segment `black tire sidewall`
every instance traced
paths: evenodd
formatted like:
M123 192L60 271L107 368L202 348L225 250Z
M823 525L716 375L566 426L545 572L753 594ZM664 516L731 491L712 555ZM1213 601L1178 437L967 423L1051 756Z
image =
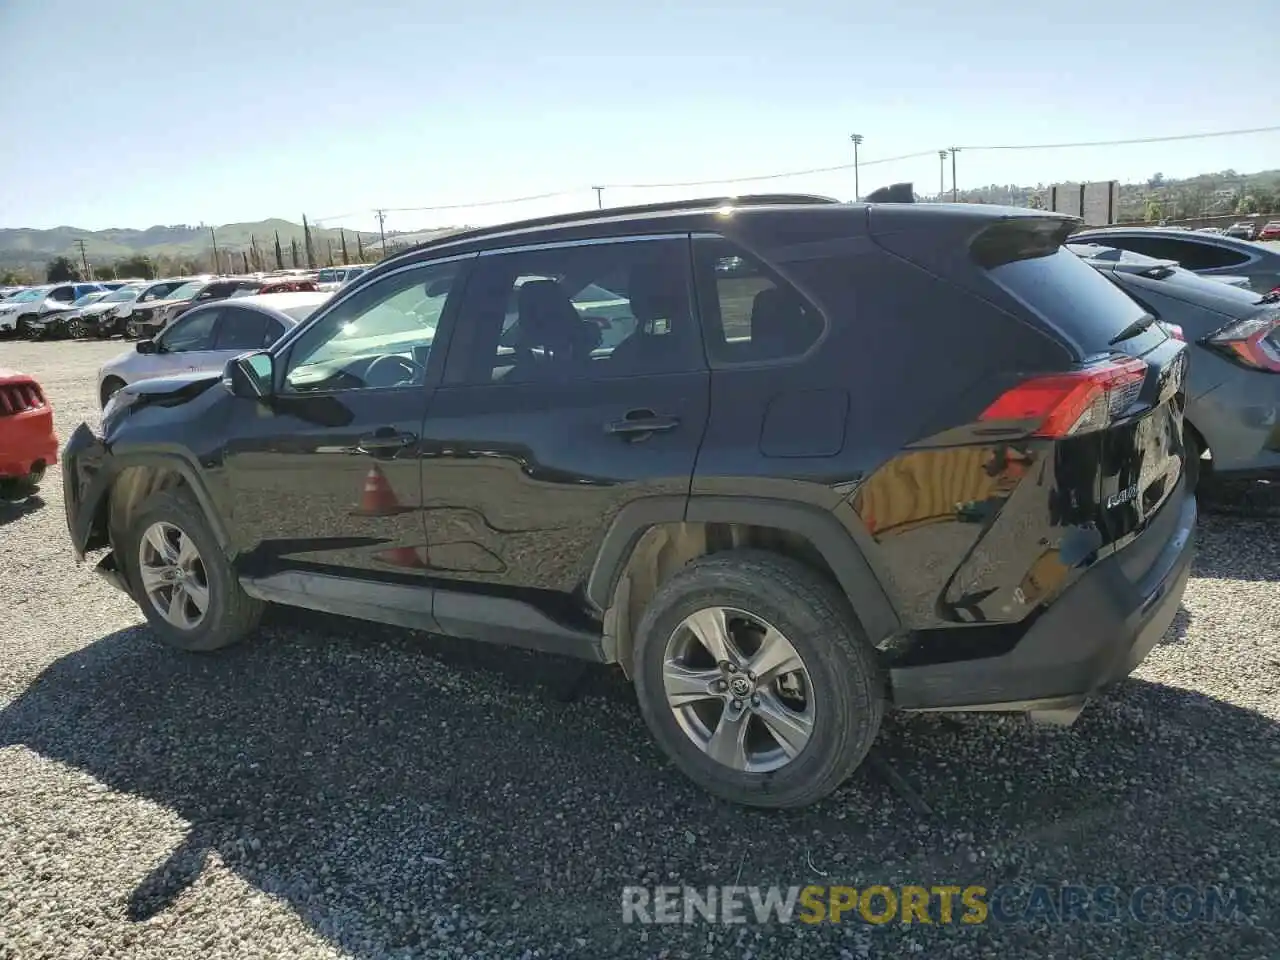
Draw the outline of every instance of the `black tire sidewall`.
M235 641L238 635L228 639L228 623L233 592L241 590L229 562L198 505L180 493L162 492L151 497L133 519L123 537L123 564L133 596L157 636L168 645L185 652L205 652L219 649ZM160 614L142 588L139 573L139 543L144 533L152 524L163 521L174 525L193 540L201 558L209 584L210 602L203 621L194 630L184 631L167 622Z
M795 596L765 578L736 574L730 567L714 566L690 575L690 567L660 590L642 620L634 651L633 674L641 711L653 735L682 772L709 791L734 802L773 807L801 806L834 789L843 778L832 771L846 766L845 776L861 762L879 726L883 706L866 693L877 686L877 678L859 675L872 660L848 656L841 644L822 640L833 628L846 630L848 643L866 644L848 613L835 625L831 617L814 608L809 597ZM709 606L735 607L758 617L782 632L798 651L808 671L815 701L815 723L812 737L800 755L780 769L765 773L737 772L713 761L688 738L666 701L663 670L667 641L686 616Z

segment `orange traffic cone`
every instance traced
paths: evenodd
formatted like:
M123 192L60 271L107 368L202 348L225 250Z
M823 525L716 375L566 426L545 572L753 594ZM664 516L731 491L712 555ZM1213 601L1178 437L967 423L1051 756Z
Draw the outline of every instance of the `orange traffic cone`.
M359 508L353 512L352 516L375 517L390 516L406 512L407 508L401 506L391 486L377 465L370 468L365 480Z
M419 554L416 548L405 546L401 546L377 553L373 557L380 562L392 566L403 568L425 568L427 565Z

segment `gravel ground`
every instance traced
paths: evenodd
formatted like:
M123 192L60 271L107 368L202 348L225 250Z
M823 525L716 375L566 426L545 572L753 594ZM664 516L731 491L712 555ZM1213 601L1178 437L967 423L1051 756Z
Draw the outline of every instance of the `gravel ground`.
M579 700L562 704L557 694L574 668L559 660L277 610L259 642L213 657L182 656L157 646L133 604L71 561L56 470L38 503L0 513L0 958L249 957L862 957L883 952L952 957L1278 957L1276 887L1280 872L1280 545L1275 520L1208 514L1182 615L1133 679L1097 700L1071 730L1038 729L1017 718L894 717L887 721L876 753L926 799L932 813L917 813L869 766L824 804L789 815L743 811L710 799L684 781L656 751L618 674L591 671ZM624 884L728 884L796 884L1216 884L1249 888L1251 920L1227 925L1023 925L623 926L619 905ZM61 435L95 414L93 370L121 344L2 344L0 363L37 374L55 403Z

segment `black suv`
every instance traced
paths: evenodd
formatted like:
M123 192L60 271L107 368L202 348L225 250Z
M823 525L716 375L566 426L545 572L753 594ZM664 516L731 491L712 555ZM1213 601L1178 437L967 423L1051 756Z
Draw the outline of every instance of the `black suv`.
M129 385L107 405L99 438L82 424L63 451L67 519L77 557L110 546L98 569L135 598L159 637L182 650L213 651L248 636L268 601L618 664L633 681L649 729L680 769L710 791L745 804L798 807L830 793L865 757L887 708L1026 711L1069 722L1091 692L1130 673L1171 623L1188 576L1196 511L1183 479L1184 348L1132 300L1061 245L1077 221L1057 215L976 205L847 204L817 197L782 195L663 204L549 218L451 235L378 264L269 349L233 359L221 378L195 374Z

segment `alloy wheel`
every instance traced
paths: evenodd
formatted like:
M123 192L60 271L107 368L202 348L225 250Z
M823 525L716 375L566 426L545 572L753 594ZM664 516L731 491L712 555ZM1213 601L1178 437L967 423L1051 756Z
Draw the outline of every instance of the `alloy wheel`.
M814 693L807 668L795 647L778 629L746 611L727 607L707 607L685 618L668 639L663 666L663 681L668 704L681 730L705 755L738 772L765 773L784 767L803 751L814 731L815 713Z
M155 522L147 528L138 544L139 574L143 589L156 611L169 623L182 630L193 630L202 623L210 602L210 591L207 572L194 541L177 526L166 522Z

